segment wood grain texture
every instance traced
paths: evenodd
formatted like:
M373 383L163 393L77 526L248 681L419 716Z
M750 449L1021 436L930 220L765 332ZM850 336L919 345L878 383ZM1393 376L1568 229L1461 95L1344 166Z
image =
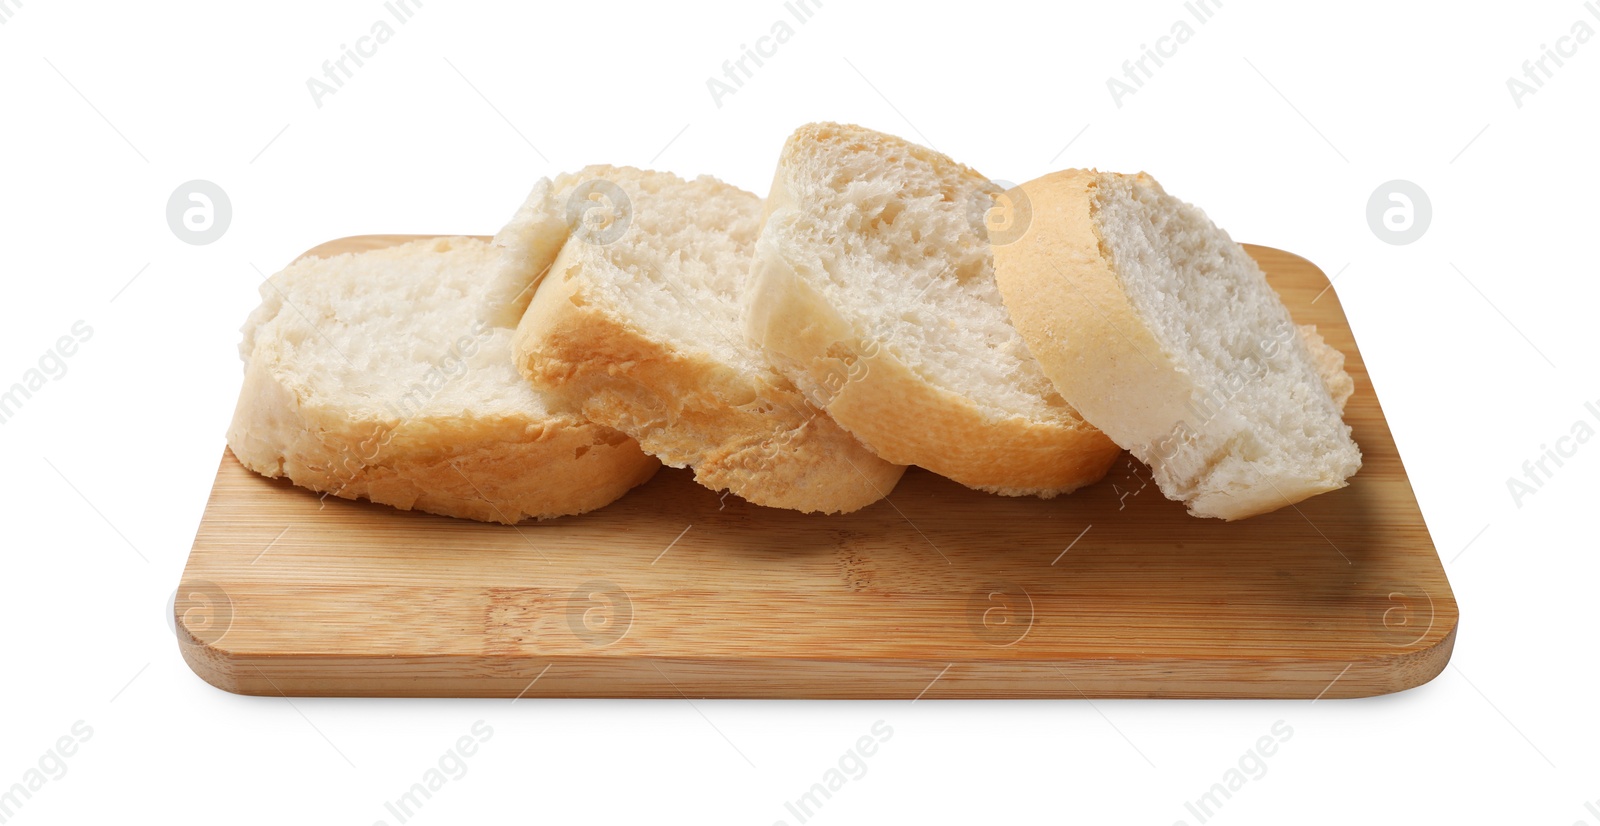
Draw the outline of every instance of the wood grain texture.
M261 695L914 698L1215 697L1301 698L1369 696L1421 685L1443 671L1454 643L1458 610L1336 294L1316 266L1287 252L1249 246L1299 323L1312 323L1343 353L1357 388L1345 414L1364 453L1364 467L1347 488L1238 523L1196 519L1158 492L1145 469L1124 456L1104 482L1050 501L989 496L913 468L889 499L847 516L816 516L763 508L699 487L686 471L667 469L611 506L582 516L506 528L329 498L251 474L225 453L181 583L176 609L182 655L201 678L228 691ZM380 247L412 236L370 236L332 242L311 251L320 255Z

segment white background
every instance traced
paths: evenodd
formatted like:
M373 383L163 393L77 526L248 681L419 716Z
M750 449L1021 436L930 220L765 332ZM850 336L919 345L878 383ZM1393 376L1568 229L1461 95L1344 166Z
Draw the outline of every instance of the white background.
M1595 493L1600 493L1600 444L1585 445L1534 495L1515 501L1506 482L1572 426L1600 396L1595 346L1598 39L1584 44L1518 107L1505 81L1592 13L1576 0L1508 5L1490 15L1458 4L1288 4L1230 0L1135 93L1115 105L1105 81L1189 13L1178 3L907 5L830 0L735 94L715 104L705 81L788 13L779 2L491 4L431 1L319 108L305 82L386 13L380 3L88 3L0 2L0 386L17 381L79 319L95 331L67 367L0 428L3 537L0 789L18 781L80 719L94 733L10 822L396 822L385 809L481 718L495 734L413 822L798 822L782 805L807 790L880 718L896 733L816 816L815 822L1199 822L1186 808L1281 719L1295 734L1213 819L1220 823L1457 822L1600 825L1600 756L1596 755ZM261 279L319 241L369 232L493 233L538 177L598 161L710 174L764 194L778 148L792 127L818 118L860 123L930 144L998 179L1021 181L1067 165L1149 171L1240 239L1296 251L1333 274L1462 610L1453 665L1431 684L1393 697L1323 702L805 702L375 701L236 697L205 685L184 666L164 616L210 487L241 374L235 343ZM216 244L191 247L168 230L164 205L181 182L213 180L232 197L233 225ZM1418 242L1382 243L1366 223L1367 197L1389 179L1412 180L1431 196L1433 224Z

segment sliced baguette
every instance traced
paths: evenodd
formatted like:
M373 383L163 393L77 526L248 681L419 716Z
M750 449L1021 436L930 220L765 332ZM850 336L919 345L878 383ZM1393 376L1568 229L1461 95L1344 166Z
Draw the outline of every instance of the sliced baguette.
M1032 223L1017 241L996 252L997 279L1015 323L1061 393L1094 424L1148 465L1165 496L1186 503L1191 514L1232 520L1266 512L1345 485L1362 460L1340 413L1353 385L1342 369L1343 358L1311 330L1299 330L1253 259L1196 208L1169 195L1150 177L1070 170L1025 183L1012 196L1030 204Z
M1012 326L994 281L987 220L1001 189L979 174L935 151L861 127L822 123L801 127L788 140L782 152L759 241L746 310L747 329L809 398L884 459L901 464L915 464L969 486L1000 494L1052 496L1101 479L1120 451L1108 438L1089 425L1059 395Z
M438 514L501 523L579 513L601 507L649 478L659 465L624 434L570 414L556 412L512 367L511 330L492 323L496 303L486 277L498 254L487 242L466 238L418 240L381 250L302 260L270 278L261 288L262 302L243 327L244 384L228 434L229 448L244 466L269 477L286 476L297 485L330 494Z
M905 469L878 458L804 398L743 335L738 313L762 211L759 197L705 176L688 182L666 173L598 166L541 182L496 240L503 250L501 281L511 285L545 272L518 327L514 347L517 367L575 412L628 434L667 465L693 468L697 482L714 490L727 490L755 504L812 512L849 512L881 499L892 489Z

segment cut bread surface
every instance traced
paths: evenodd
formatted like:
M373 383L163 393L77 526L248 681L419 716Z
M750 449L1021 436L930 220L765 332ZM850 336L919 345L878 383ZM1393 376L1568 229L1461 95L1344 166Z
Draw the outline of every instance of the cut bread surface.
M1236 519L1275 509L1342 486L1360 466L1360 454L1340 413L1353 385L1342 369L1343 358L1311 330L1298 329L1254 260L1195 207L1169 195L1150 177L1073 170L1045 176L1019 188L1032 210L1032 225L1019 241L997 252L997 279L1019 329L1059 390L1092 422L1148 465L1166 496L1185 502L1194 515Z
M468 238L442 238L415 241L374 251L300 260L269 279L261 288L262 302L245 323L241 348L246 377L227 440L233 453L248 469L322 492L440 514L504 523L584 512L605 505L651 476L658 464L622 433L549 408L548 401L517 373L510 357L512 330L495 323L498 298L488 277L498 254L487 242Z
M916 464L972 487L1003 494L1052 496L1100 479L1114 460L1118 449L1064 401L1012 325L994 277L988 219L1002 190L980 174L932 150L860 127L823 123L804 126L790 137L780 159L760 239L746 309L747 330L813 401L884 458L897 463Z
M1313 325L1298 325L1299 334L1325 386L1342 415L1350 396L1354 394L1354 381L1344 369L1345 357L1342 352L1328 344Z
M893 488L905 468L880 459L805 398L744 335L738 314L763 210L759 197L706 176L688 182L668 173L596 165L540 183L495 241L502 249L500 282L510 285L544 272L519 323L514 345L516 364L523 373L574 412L628 434L667 465L692 468L699 483L714 490L727 490L757 504L813 512L849 512L881 499Z

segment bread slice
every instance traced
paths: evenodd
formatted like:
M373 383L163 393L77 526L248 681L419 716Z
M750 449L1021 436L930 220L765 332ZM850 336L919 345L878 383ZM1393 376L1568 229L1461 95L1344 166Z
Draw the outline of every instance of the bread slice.
M511 359L512 330L491 322L495 305L487 278L498 252L486 242L465 237L415 241L375 251L301 260L272 277L261 289L262 302L243 327L244 383L227 439L241 464L268 477L286 476L297 485L350 499L362 498L400 508L501 523L579 513L603 506L652 476L659 464L623 434L570 414L552 412L545 399L516 372Z
M597 166L540 183L496 240L504 248L502 281L511 284L548 272L538 285L515 337L516 363L528 377L583 416L628 434L667 465L693 468L697 482L714 490L727 490L757 504L810 512L852 512L886 496L905 469L880 459L804 398L743 335L738 313L762 212L759 197L706 176L688 182L666 173Z
M1102 478L1120 450L1064 402L1012 326L994 280L987 219L1002 190L980 174L935 151L860 127L820 122L799 128L788 140L781 155L756 252L753 284L746 307L747 329L806 395L856 437L890 462L918 465L968 486L1000 494L1054 496Z
M1342 370L1342 358L1311 331L1300 331L1252 258L1196 208L1168 195L1152 178L1069 169L1024 184L1012 196L1030 204L1031 224L1017 241L996 251L997 278L1015 323L1061 393L1094 424L1148 465L1164 495L1186 503L1192 515L1236 519L1269 511L1342 486L1360 468L1361 455L1340 415L1352 385Z

